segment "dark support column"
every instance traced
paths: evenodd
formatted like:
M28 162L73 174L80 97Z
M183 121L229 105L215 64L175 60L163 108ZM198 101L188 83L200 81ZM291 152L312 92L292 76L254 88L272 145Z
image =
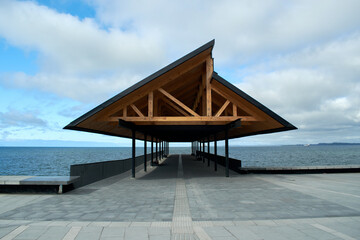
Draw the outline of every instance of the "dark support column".
M153 136L151 136L151 166L153 166Z
M217 137L215 133L214 138L214 153L215 157L214 162L214 171L217 171Z
M135 149L136 148L135 143L135 129L132 129L132 178L135 178L135 158L136 154Z
M205 140L203 140L203 148L202 152L205 153ZM203 163L205 163L205 158L206 157L202 156Z
M147 134L144 134L144 170L146 173L147 169Z
M229 177L229 151L228 147L229 149L228 142L228 128L226 128L225 131L225 154L226 160L225 158L226 162L226 171L225 173L226 177Z
M155 150L156 158L156 163L158 163L158 139L156 139L156 152Z
M161 155L161 159L163 159L163 141L161 141L160 145L161 143L161 151L160 149Z
M210 139L208 136L208 146L207 151L208 149L208 154L210 154ZM208 155L208 168L210 165L210 155Z

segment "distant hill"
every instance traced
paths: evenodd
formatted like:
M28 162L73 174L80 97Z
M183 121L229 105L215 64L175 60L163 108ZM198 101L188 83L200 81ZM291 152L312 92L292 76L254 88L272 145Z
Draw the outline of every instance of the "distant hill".
M360 143L347 143L335 142L333 143L325 143L311 144L312 145L360 145Z

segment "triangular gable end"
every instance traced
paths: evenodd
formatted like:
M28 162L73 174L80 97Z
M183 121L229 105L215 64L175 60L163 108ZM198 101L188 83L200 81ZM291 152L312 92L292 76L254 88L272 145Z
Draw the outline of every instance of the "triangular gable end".
M223 133L224 126L236 121L242 121L240 125L229 130L229 138L233 138L265 133L296 129L295 127L261 104L219 76L213 69L212 49L215 44L213 40L148 77L85 114L68 125L65 129L71 129L124 137L131 137L130 125L138 129L136 139L142 139L152 136L168 141L193 141L202 139L207 136L210 140L216 133L219 140L224 139Z

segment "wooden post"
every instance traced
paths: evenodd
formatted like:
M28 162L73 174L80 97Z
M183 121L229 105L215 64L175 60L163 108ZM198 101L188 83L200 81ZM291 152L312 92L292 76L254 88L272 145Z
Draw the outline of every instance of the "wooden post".
M217 136L218 135L214 134L214 153L215 157L214 162L214 171L217 171Z
M152 167L154 162L153 161L153 142L154 140L152 135L151 138L151 165Z
M211 80L213 71L213 67L212 60L210 57L206 62L206 68L205 73L206 81L205 85L206 89L206 116L212 116L212 108L211 89Z
M153 98L153 92L150 92L148 96L148 117L153 117L153 105L154 107L153 100L154 96Z
M135 163L136 151L135 153L136 149L135 151L136 146L135 143L136 145L135 140L135 129L132 129L132 178L135 178Z
M144 137L144 170L146 173L147 169L147 135L145 132Z
M225 155L226 159L225 160L226 164L225 175L227 177L229 177L229 153L228 138L228 129L226 126L225 133Z

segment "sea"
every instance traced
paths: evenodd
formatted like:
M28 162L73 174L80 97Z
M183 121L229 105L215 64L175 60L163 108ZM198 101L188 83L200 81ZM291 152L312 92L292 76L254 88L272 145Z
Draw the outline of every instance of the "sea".
M70 165L75 164L127 159L131 157L131 147L113 147L109 148L105 147L0 147L0 175L16 175L39 176L65 176L69 175L70 169ZM242 166L247 167L261 167L302 166L317 166L340 165L360 165L360 145L311 145L309 146L277 146L255 147L240 147L230 146L229 150L229 154L231 158L242 160ZM190 147L170 147L170 154L191 154ZM224 156L224 147L218 146L218 154ZM143 148L136 148L136 155L143 155ZM213 153L212 147L209 152Z

